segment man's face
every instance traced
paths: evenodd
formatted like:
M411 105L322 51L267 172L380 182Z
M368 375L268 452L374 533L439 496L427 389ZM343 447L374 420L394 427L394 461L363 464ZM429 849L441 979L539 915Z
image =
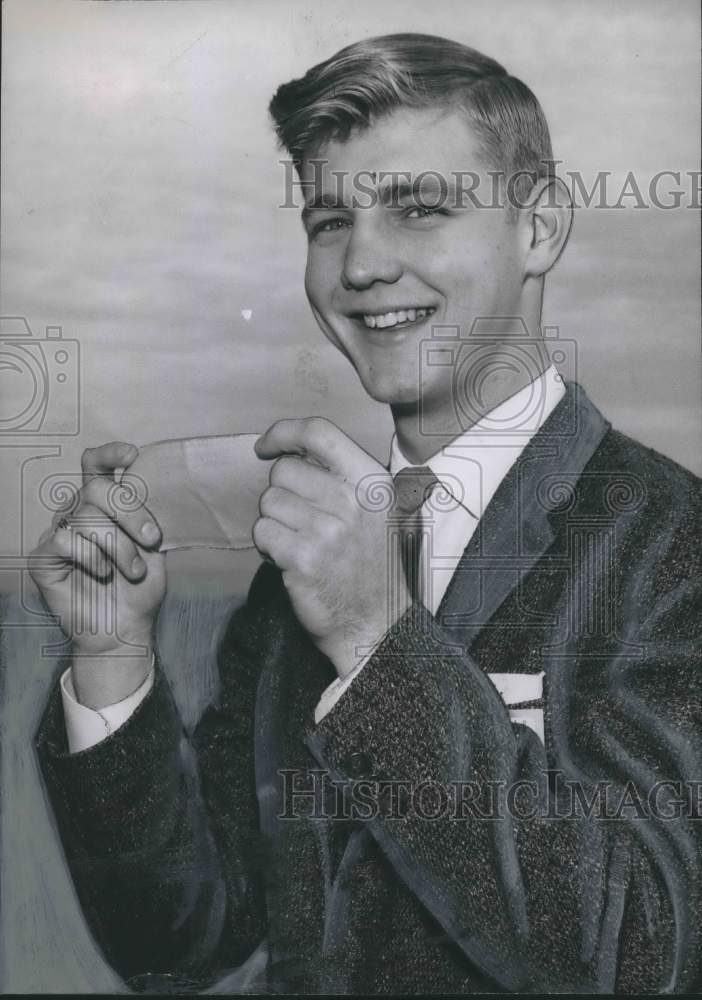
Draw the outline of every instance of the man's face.
M454 197L455 174L470 171L482 175L477 196L482 203L490 202L489 167L464 115L459 112L400 110L378 121L374 126L342 142L329 142L316 157L325 161L323 170L306 161L302 168L306 205L304 220L309 239L305 287L313 311L324 334L349 358L370 397L385 403L415 407L422 396L424 406L440 410L451 401L451 374L446 367L420 365L420 348L436 325L455 325L466 338L476 317L521 316L525 248L523 227L511 220L505 208L475 206L467 195ZM412 193L412 182L428 170L417 195ZM442 200L437 173L449 184ZM363 193L376 179L378 197ZM328 207L315 207L321 192ZM386 176L402 171L401 178Z

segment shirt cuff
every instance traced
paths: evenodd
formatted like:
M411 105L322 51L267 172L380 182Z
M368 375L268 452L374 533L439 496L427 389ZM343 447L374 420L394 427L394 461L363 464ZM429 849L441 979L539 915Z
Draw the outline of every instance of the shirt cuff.
M76 697L72 676L72 668L68 668L61 676L60 684L69 753L73 754L90 748L101 742L113 733L128 720L153 687L155 675L155 652L153 652L150 672L140 686L131 694L120 702L95 710L81 704Z
M314 716L315 724L319 724L357 677L374 652L375 647L366 653L356 666L343 678L336 678L323 692L315 709Z

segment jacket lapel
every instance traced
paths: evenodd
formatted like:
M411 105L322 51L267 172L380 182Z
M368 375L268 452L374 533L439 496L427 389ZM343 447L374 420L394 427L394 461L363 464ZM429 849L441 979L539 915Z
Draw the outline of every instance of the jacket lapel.
M562 504L611 426L576 383L567 383L565 394L542 427L529 442L496 491L467 546L437 611L436 619L456 641L467 649L505 600L549 550L554 538L550 516Z

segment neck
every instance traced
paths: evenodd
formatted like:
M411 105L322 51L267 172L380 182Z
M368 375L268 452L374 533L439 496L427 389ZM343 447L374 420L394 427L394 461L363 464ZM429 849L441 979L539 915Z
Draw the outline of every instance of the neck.
M519 365L496 368L494 374L479 386L479 394L460 398L452 384L444 388L444 392L436 399L424 397L420 406L416 403L391 405L391 409L398 443L403 454L412 464L423 464L434 454L467 431L486 415L542 374L550 363L541 345L536 345L529 366Z

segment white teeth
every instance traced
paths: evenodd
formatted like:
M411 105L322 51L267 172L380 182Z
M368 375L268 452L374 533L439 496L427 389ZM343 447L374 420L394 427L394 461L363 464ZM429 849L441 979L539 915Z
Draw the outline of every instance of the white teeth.
M395 311L391 311L383 314L364 314L363 319L366 326L372 329L378 328L382 329L392 327L405 322L413 322L418 319L422 319L435 310L431 308L427 309L423 308L410 308Z

